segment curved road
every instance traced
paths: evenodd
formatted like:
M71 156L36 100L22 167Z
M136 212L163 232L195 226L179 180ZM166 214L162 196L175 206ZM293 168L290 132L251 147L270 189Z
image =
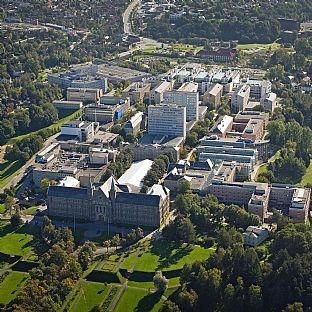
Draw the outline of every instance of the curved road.
M130 19L132 11L134 10L136 6L140 4L141 1L139 0L133 0L128 6L123 14L124 32L126 34L132 34L131 29L131 21Z

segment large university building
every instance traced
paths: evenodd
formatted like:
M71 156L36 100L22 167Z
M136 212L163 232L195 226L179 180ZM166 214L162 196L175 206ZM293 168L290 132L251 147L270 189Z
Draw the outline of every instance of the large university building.
M162 225L169 213L170 202L168 189L160 185L154 185L147 194L133 192L128 185L119 183L111 176L103 185L88 187L72 187L61 183L56 186L50 186L48 190L48 201L47 203L49 216L67 218L88 221L102 221L114 224L124 224L136 226L143 226L158 227Z

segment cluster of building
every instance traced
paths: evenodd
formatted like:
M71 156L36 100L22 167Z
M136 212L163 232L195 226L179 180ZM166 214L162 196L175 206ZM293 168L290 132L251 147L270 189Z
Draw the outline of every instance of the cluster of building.
M290 185L249 182L235 182L239 173L237 166L235 161L223 161L220 163L215 163L209 159L205 161L191 162L181 161L177 163L168 165L168 173L164 181L164 185L173 193L179 192L183 186L183 182L188 181L192 191L201 195L212 194L216 196L221 203L230 204L234 204L245 207L247 211L259 216L263 222L269 217L271 211L274 209L280 210L283 214L289 216L290 219L300 222L306 222L310 207L310 189L297 187Z

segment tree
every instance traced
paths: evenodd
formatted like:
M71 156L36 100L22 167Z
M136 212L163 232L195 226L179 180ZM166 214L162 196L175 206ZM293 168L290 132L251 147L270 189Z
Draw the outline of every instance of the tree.
M302 312L304 311L303 306L304 305L300 302L295 302L291 304L288 304L286 308L282 311L285 312Z
M182 194L184 194L190 191L191 191L191 185L189 181L187 180L183 180L182 182L181 180L180 186L180 190Z
M182 311L193 311L193 309L198 298L198 296L196 292L192 289L189 290L189 291L185 288L179 293L177 301Z
M249 310L252 310L256 312L259 311L259 312L262 311L263 307L262 296L262 291L260 286L252 284L248 289L248 300Z
M23 223L22 219L20 215L16 213L17 214L13 214L10 219L10 222L13 227L17 227L22 224L23 224Z
M111 245L111 240L105 240L103 243L103 247L105 248L106 246L107 250L107 254L108 252L108 250Z
M166 300L162 306L160 310L160 312L181 312L181 311L178 305L177 305L173 302L170 300Z
M268 77L269 79L274 81L279 80L283 80L285 75L284 65L278 64L273 66L269 69Z
M121 240L120 236L121 235L117 234L113 236L111 240L111 244L116 247L118 246Z
M41 180L40 187L44 194L47 194L48 187L51 185L55 185L58 183L54 180L50 180L46 178L45 178Z
M154 285L157 291L158 292L163 293L167 290L168 286L168 280L163 275L161 271L157 271L154 276L153 279Z
M12 210L15 203L15 201L14 197L10 196L7 196L4 203L6 213L7 212L9 211L9 214L12 215Z

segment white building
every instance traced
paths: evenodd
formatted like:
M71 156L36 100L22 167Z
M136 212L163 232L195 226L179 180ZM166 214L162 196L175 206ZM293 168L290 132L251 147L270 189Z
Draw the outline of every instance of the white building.
M85 141L94 137L95 130L94 123L95 122L89 122L77 120L72 120L65 123L61 126L61 135L76 137L81 141Z
M163 97L164 103L169 104L173 104L186 107L186 121L198 120L199 114L198 109L199 111L199 103L198 84L189 82L190 83L185 83L176 91L165 92Z
M233 112L244 111L248 103L250 95L250 86L249 86L245 84L238 87L238 89L232 94L231 103L231 109Z
M185 138L186 134L186 108L181 106L173 105L150 105L148 108L148 134L155 135L161 135L180 136Z
M262 106L263 106L265 110L273 112L274 110L277 106L277 96L276 94L271 92L271 93L265 95L265 97L261 98L260 102Z
M143 113L141 112L137 112L136 114L127 121L124 127L124 131L126 135L130 134L137 135L140 130L143 117Z
M259 99L263 98L268 94L271 92L271 88L272 86L271 82L267 80L262 80L258 79L246 78L248 79L243 79L242 78L241 83L248 85L250 88L250 97L255 99Z

